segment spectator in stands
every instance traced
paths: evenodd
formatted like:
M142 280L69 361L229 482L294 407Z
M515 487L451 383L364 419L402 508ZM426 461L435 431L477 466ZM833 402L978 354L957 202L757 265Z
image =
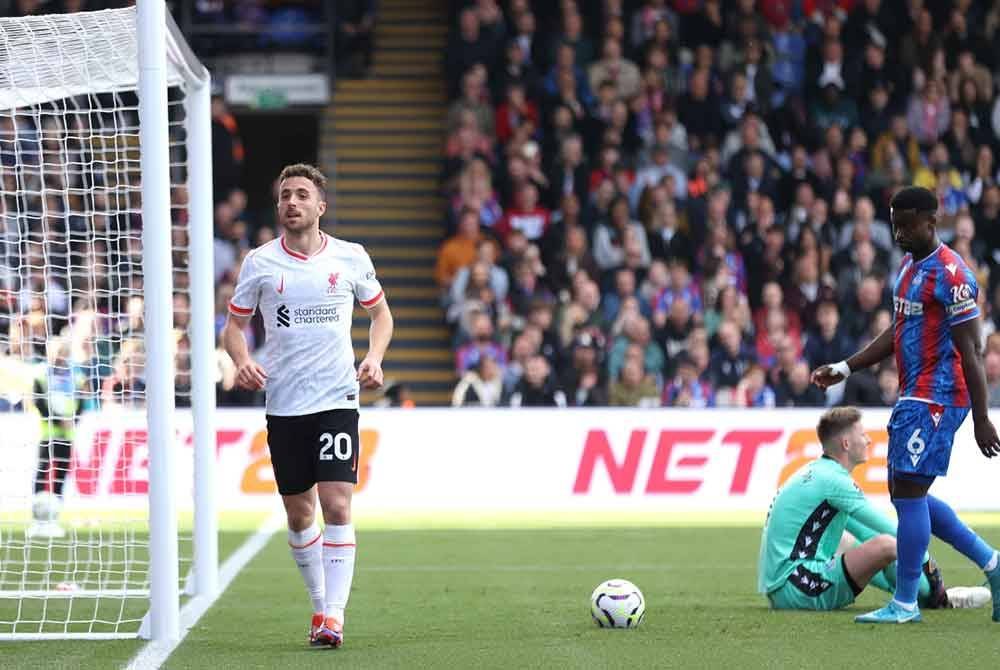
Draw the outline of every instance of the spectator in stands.
M473 158L462 169L457 182L457 191L452 198L449 213L457 222L448 229L456 229L458 216L464 208L468 207L479 212L480 225L488 229L495 228L503 214L496 192L493 187L491 172L486 161L480 158Z
M841 329L838 303L831 301L824 301L819 304L816 311L816 327L809 332L804 351L804 356L812 368L825 364L824 361L833 360L842 360L856 351L855 342Z
M664 29L664 25L668 36L674 32L678 24L678 17L667 5L666 0L647 0L633 12L630 31L632 48L641 50L652 41L656 41L658 36Z
M638 311L645 316L650 315L650 309L648 304L638 291L636 272L630 268L620 268L614 274L614 290L605 293L602 303L603 317L606 322L612 322L617 319L624 303L630 299L637 301Z
M845 330L848 336L856 340L863 336L870 326L875 314L884 305L883 294L883 282L875 276L870 276L863 279L859 284L854 299L854 303L849 311L845 314L844 321Z
M554 309L551 301L545 300L537 300L529 305L525 313L526 328L532 328L537 330L540 336L539 353L543 356L553 365L558 365L564 358L563 346L554 327Z
M778 388L776 395L776 407L824 407L826 402L825 392L810 382L810 365L804 361L798 361L792 368L787 379Z
M628 315L623 325L622 333L615 338L609 355L608 366L608 373L611 378L617 378L624 363L627 351L630 345L637 345L642 353L643 366L646 371L655 375L662 375L665 367L666 360L663 352L659 345L653 341L649 322L639 314Z
M480 313L486 314L491 319L502 325L507 320L506 303L500 299L494 289L496 275L487 261L475 263L468 268L462 270L456 278L447 302L447 322L457 325L456 334L459 340L474 332L474 322Z
M670 149L665 145L657 145L652 148L651 155L651 162L643 166L637 173L630 195L630 203L635 210L638 206L640 197L645 190L651 186L659 184L668 178L672 181L672 196L678 200L685 200L688 192L686 174L670 160Z
M679 258L672 258L668 264L669 282L666 288L656 296L653 307L653 322L656 327L662 327L666 324L667 316L670 312L673 302L678 299L684 300L692 311L697 313L702 311L703 307L700 289L692 278L685 259Z
M664 387L662 405L667 406L695 408L714 407L714 394L710 384L698 378L697 368L693 359L686 351L679 354L673 362L675 369L674 377Z
M588 193L588 172L585 160L582 137L575 134L567 137L563 140L558 159L553 165L548 178L550 186L549 201L552 208L558 207L566 195L573 195L579 200L586 200Z
M334 39L336 64L340 75L363 76L372 65L374 46L374 33L377 10L377 0L338 0L336 7L336 34Z
M450 286L448 303L460 302L467 294L470 281L477 285L481 283L489 288L495 301L502 302L506 301L509 291L509 278L505 270L496 263L499 255L498 245L492 238L481 236L476 246L476 256L473 263L460 268L455 274ZM472 274L478 275L474 280Z
M605 344L599 331L583 330L573 341L569 364L560 384L565 391L570 406L585 407L595 407L609 405L609 399L601 363L601 354Z
M806 323L813 323L817 303L825 297L833 298L833 291L823 284L820 277L821 269L820 264L819 251L815 249L809 252L804 252L796 258L792 276L787 287L785 303L792 312L799 314L802 321Z
M552 40L553 46L550 50L549 61L553 63L556 59L556 50L564 45L573 49L575 62L581 67L586 67L594 60L596 53L593 43L585 33L583 20L580 14L572 4L566 4L564 8L561 32Z
M630 99L639 93L641 84L639 68L634 63L623 57L621 44L618 40L609 37L604 40L602 48L602 58L591 65L588 71L589 82L592 90L596 90L603 81L610 81L615 87L620 99Z
M475 4L480 26L480 35L488 46L489 53L497 53L503 46L507 33L507 26L503 13L496 0L477 0Z
M467 7L459 13L458 31L452 35L445 53L445 68L449 86L449 92L454 96L460 89L461 78L473 65L480 64L486 65L488 70L492 70L495 56L492 46L486 37L481 35L479 14L474 7Z
M462 374L479 361L482 356L490 356L502 366L507 362L506 354L503 348L494 338L494 325L488 314L480 313L473 317L471 329L471 339L456 351L456 369L459 375Z
M461 378L454 390L451 403L453 407L473 406L478 407L494 407L500 404L503 389L502 382L502 372L496 360L488 353L480 354L475 352L470 358L469 363L470 367Z
M990 407L995 407L1000 406L1000 353L993 351L986 353L985 360L985 369L987 381L988 397L988 403Z
M523 376L511 394L508 403L511 407L567 407L566 395L552 377L548 361L541 355L530 356L526 362Z
M753 320L750 310L750 305L746 296L738 291L735 286L725 286L715 294L713 301L709 302L703 318L705 329L705 333L711 337L717 333L720 324L724 321L731 321L740 332L740 336L746 339L753 329Z
M654 407L660 404L656 383L653 376L644 371L641 355L637 352L626 360L622 368L618 379L611 385L608 397L608 405L623 407Z
M448 291L457 273L462 269L472 264L478 256L478 246L481 240L479 213L471 208L464 208L461 214L458 229L455 235L446 240L439 251L435 271L435 278L441 289Z
M447 119L449 133L455 131L463 125L466 114L471 114L475 121L477 131L490 138L494 135L495 118L493 109L489 103L489 97L486 85L487 72L483 67L473 66L463 74L461 88L462 96L449 107Z
M567 293L571 286L572 278L580 272L593 277L598 276L599 270L589 250L586 232L581 225L571 225L565 229L562 248L547 265L548 281L553 290L559 293Z
M142 340L134 337L123 341L118 355L113 366L113 373L103 381L102 403L109 405L118 405L135 406L143 402L145 397L145 354Z
M735 405L739 407L767 408L776 406L776 397L774 392L768 384L765 370L760 364L752 363L737 387L734 396Z
M716 389L737 387L755 359L753 354L745 342L737 324L731 321L724 321L719 326L717 336L718 345L713 353L709 364L708 377L712 385Z
M522 53L525 63L538 68L544 61L544 43L537 38L536 31L537 25L534 13L528 9L517 13L514 19L515 27L514 39Z
M610 205L608 219L597 227L594 238L594 259L603 273L626 264L626 256L631 251L637 252L641 259L641 266L648 267L651 257L645 231L641 224L631 219L628 201L624 196L617 196Z
M907 108L907 121L910 132L921 145L926 146L933 145L947 130L950 120L950 107L948 99L941 91L941 86L937 80L930 79L924 85L922 90L912 95Z
M446 191L452 193L464 170L477 159L489 164L493 161L492 144L491 140L478 129L478 124L473 115L465 113L462 118L460 127L448 137L445 149L446 159L443 170Z
M541 95L542 87L540 73L525 61L523 52L517 42L512 39L506 42L502 66L491 69L491 87L492 95L495 100L502 100L510 85L514 83L522 83L528 97L534 99Z
M860 371L858 375L852 375L845 384L844 393L841 403L864 407L882 407L891 406L895 403L898 390L898 375L894 364L890 362L884 362L875 372L870 368Z
M504 369L503 376L504 400L511 393L523 376L528 358L537 354L541 339L536 329L525 329L513 339L510 356Z
M778 312L784 317L783 331L795 337L799 337L801 330L799 316L793 312L788 311L785 306L784 291L777 282L770 282L764 285L762 292L762 305L753 313L753 321L755 329L759 332L767 331L767 320L771 313Z
M818 86L821 90L821 95L816 99L810 112L812 125L819 131L825 131L835 125L841 128L846 128L856 125L859 121L857 106L852 98L845 95L845 83L840 73L825 69L818 79Z
M501 144L505 145L513 140L518 145L537 135L540 126L540 119L538 107L533 100L529 99L524 81L514 80L507 83L505 99L498 107L496 112L497 138Z

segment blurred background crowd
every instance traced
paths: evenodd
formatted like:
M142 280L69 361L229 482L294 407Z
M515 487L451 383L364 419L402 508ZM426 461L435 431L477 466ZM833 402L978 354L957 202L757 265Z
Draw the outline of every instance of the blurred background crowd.
M809 384L810 369L853 353L890 324L892 280L901 260L889 226L888 202L898 188L913 183L931 188L940 198L939 236L967 260L979 279L988 348L986 363L992 401L1000 400L1000 290L1000 189L997 185L1000 111L995 75L1000 65L1000 3L959 0L626 0L578 1L453 2L455 21L445 57L451 98L442 185L450 200L447 225L452 236L440 248L436 273L455 338L456 405L776 406L891 405L897 397L897 376L892 363L858 374L826 394Z
M23 409L48 397L38 386L55 372L73 387L71 414L105 405L141 405L145 395L141 197L138 164L136 97L127 93L67 98L58 103L0 111L0 176L3 196L0 200L0 411ZM356 63L361 75L370 56L370 33L375 5L371 0L345 0L335 23L323 23L330 8L310 0L253 0L237 3L212 0L166 3L177 21L195 26L188 38L203 58L243 52L262 53L290 46L307 52L319 49L312 38L329 30L344 34L334 58L339 65ZM240 263L248 250L275 237L272 208L250 210L245 185L244 148L237 120L218 89L213 91L212 128L215 216L216 334L220 333ZM190 405L190 367L187 208L182 95L170 91L171 193L173 233L176 406ZM0 16L15 18L133 6L136 0L0 0ZM217 401L222 405L262 405L264 395L235 389L235 366L220 346L216 353ZM262 343L263 327L256 321L247 332L253 348ZM352 29L357 39L345 37Z
M1000 0L450 0L451 28L444 60L449 99L440 188L449 203L435 273L455 352L454 405L573 406L748 406L891 405L898 391L891 361L825 393L807 383L811 368L852 354L890 323L892 281L901 257L893 242L887 203L898 188L913 183L933 189L940 197L940 237L962 255L979 277L991 403L1000 399L1000 185L1000 80ZM63 355L83 361L89 403L129 398L142 388L142 313L137 174L106 178L30 169L30 164L67 163L92 148L52 140L74 123L72 115L24 115L0 113L0 160L5 191L0 278L0 388L24 386L25 366ZM216 332L221 330L242 257L277 234L272 208L249 205L242 130L221 95L212 104ZM255 26L253 47L264 50L298 40L308 49L317 2L235 2L168 3L176 16L188 11L200 22ZM378 5L374 0L342 0L331 24L340 76L363 77L369 72ZM0 13L9 16L120 6L130 2L0 0ZM178 405L186 404L190 361L184 329L190 304L181 272L177 278ZM236 390L231 360L219 348L217 382L220 405L262 405L263 395ZM185 267L187 193L178 174L173 194L176 264ZM229 39L199 46L199 50L247 49L238 29ZM252 349L263 341L262 324L256 319L247 330ZM73 214L84 210L101 212L85 220ZM75 187L94 192L86 203Z

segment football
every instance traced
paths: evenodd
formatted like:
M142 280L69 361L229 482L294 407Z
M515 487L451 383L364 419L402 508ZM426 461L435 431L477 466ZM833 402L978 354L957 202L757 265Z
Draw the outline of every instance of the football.
M626 629L638 627L643 620L645 612L645 600L640 590L631 582L621 579L613 579L601 583L593 592L591 598L591 614L597 625L603 628L617 628Z

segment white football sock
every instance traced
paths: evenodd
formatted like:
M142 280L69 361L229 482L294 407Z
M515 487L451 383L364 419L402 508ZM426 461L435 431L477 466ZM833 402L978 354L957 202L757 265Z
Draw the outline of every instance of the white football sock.
M998 564L1000 561L1000 552L995 550L991 559L984 568L983 567L984 572L990 572L997 568Z
M356 550L354 529L352 524L340 525L329 525L325 526L322 549L325 578L325 590L326 596L325 616L336 618L342 625L344 622L344 611L348 601L353 575Z
M316 527L312 526L300 532L288 530L288 539L292 556L296 563L302 576L312 602L313 612L323 612L325 602L325 593L322 544L320 540L322 535Z

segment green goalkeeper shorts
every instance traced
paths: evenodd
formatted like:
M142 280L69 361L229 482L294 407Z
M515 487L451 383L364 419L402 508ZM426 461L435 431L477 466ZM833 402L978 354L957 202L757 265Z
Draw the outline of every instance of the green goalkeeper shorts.
M769 593L768 598L773 609L787 609L825 611L840 609L854 602L856 595L859 591L849 576L844 565L843 556L840 555L826 561L810 560L799 562L783 586Z

